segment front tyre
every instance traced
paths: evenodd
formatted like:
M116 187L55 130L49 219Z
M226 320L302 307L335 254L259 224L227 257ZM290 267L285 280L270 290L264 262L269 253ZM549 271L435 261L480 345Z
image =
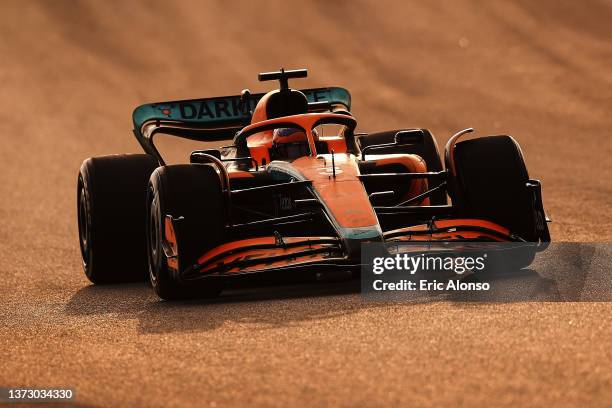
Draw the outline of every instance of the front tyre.
M511 234L525 241L518 249L509 250L499 258L504 261L497 267L501 269L516 270L529 266L533 261L539 247L538 243L543 237L538 225L538 216L540 209L534 191L530 186L530 179L519 144L511 137L506 135L498 135L465 140L457 143L452 152L456 174L450 181L450 192L453 203L457 206L458 215L462 217L483 219L494 222L509 229Z
M160 166L151 176L148 189L147 202L147 237L149 272L151 284L159 297L166 300L172 300L213 297L218 296L222 289L221 279L215 277L208 277L201 280L182 282L177 274L197 263L198 257L223 241L225 221L225 206L219 177L215 169L209 165L199 164ZM167 215L175 219L176 258L172 260L174 268L169 259L165 222Z

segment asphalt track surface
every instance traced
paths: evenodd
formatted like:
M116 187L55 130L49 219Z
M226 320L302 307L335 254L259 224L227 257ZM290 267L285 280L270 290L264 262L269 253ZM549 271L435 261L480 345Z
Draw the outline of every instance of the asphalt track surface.
M85 157L140 150L131 134L130 111L143 102L232 94L248 86L255 91L268 89L255 81L257 72L275 69L309 67L310 76L302 86L341 85L353 93L353 110L362 131L418 126L430 128L442 144L456 130L474 126L480 134L510 133L521 143L532 177L543 180L545 206L555 222L551 227L555 241L609 241L612 237L612 92L612 5L609 1L423 2L230 2L2 1L0 18L0 386L72 386L78 395L72 406L424 406L612 406L612 304L603 302L476 302L376 303L363 300L355 283L251 290L231 293L215 302L168 303L159 301L145 284L97 287L89 284L82 272L77 241L75 189L77 169ZM183 147L168 142L168 153L177 158Z

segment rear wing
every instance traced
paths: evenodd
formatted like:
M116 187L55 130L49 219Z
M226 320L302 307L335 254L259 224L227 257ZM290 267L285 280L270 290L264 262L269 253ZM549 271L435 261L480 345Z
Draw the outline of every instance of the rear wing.
M145 151L161 160L160 156L152 141L154 134L161 132L194 140L205 141L217 141L231 139L235 133L251 122L251 114L257 103L265 94L250 94L247 103L241 103L241 95L154 103L142 105L136 108L133 113L134 134ZM350 94L347 89L335 87L300 90L307 96L309 104L313 104L313 110L319 110L321 105L316 102L327 102L333 109L338 108L350 110L351 100Z

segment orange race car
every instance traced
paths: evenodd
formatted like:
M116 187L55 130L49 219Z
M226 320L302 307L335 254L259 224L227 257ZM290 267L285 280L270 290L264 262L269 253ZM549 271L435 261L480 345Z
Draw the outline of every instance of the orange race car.
M446 146L443 166L435 139L427 129L393 130L370 134L356 133L357 122L350 112L350 92L338 87L300 90L290 89L288 79L306 77L307 70L282 71L259 74L259 81L278 80L281 88L262 94L252 94L247 90L235 96L147 104L134 109L134 133L146 154L114 155L85 159L78 177L78 220L81 252L86 276L95 284L141 279L148 275L157 294L164 299L213 296L219 294L227 280L252 275L299 273L325 275L326 271L351 271L360 266L361 244L373 242L436 241L487 241L547 243L550 239L542 203L540 183L529 178L519 145L509 135L464 139L473 129L466 129L452 136ZM204 142L234 139L230 146L191 152L189 164L166 165L153 140L158 132Z

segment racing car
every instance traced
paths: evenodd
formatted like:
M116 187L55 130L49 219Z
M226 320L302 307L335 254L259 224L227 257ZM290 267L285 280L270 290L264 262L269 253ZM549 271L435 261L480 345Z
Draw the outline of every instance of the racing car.
M80 246L85 274L94 284L111 283L149 278L156 293L165 300L217 296L231 279L268 274L316 273L318 277L334 270L353 271L361 265L361 248L364 243L456 241L525 242L540 244L550 241L539 181L530 178L518 143L508 135L469 137L473 128L460 131L448 139L442 160L436 140L426 128L395 129L369 134L356 132L357 120L351 113L351 95L345 88L333 87L297 90L289 87L289 79L307 77L307 69L259 73L259 81L279 81L279 88L263 94L252 94L247 88L238 95L147 104L137 107L133 113L134 134L145 154L125 154L89 158L83 162L78 175L77 200ZM204 142L233 140L229 145L192 151L186 164L167 165L154 142L159 133Z

